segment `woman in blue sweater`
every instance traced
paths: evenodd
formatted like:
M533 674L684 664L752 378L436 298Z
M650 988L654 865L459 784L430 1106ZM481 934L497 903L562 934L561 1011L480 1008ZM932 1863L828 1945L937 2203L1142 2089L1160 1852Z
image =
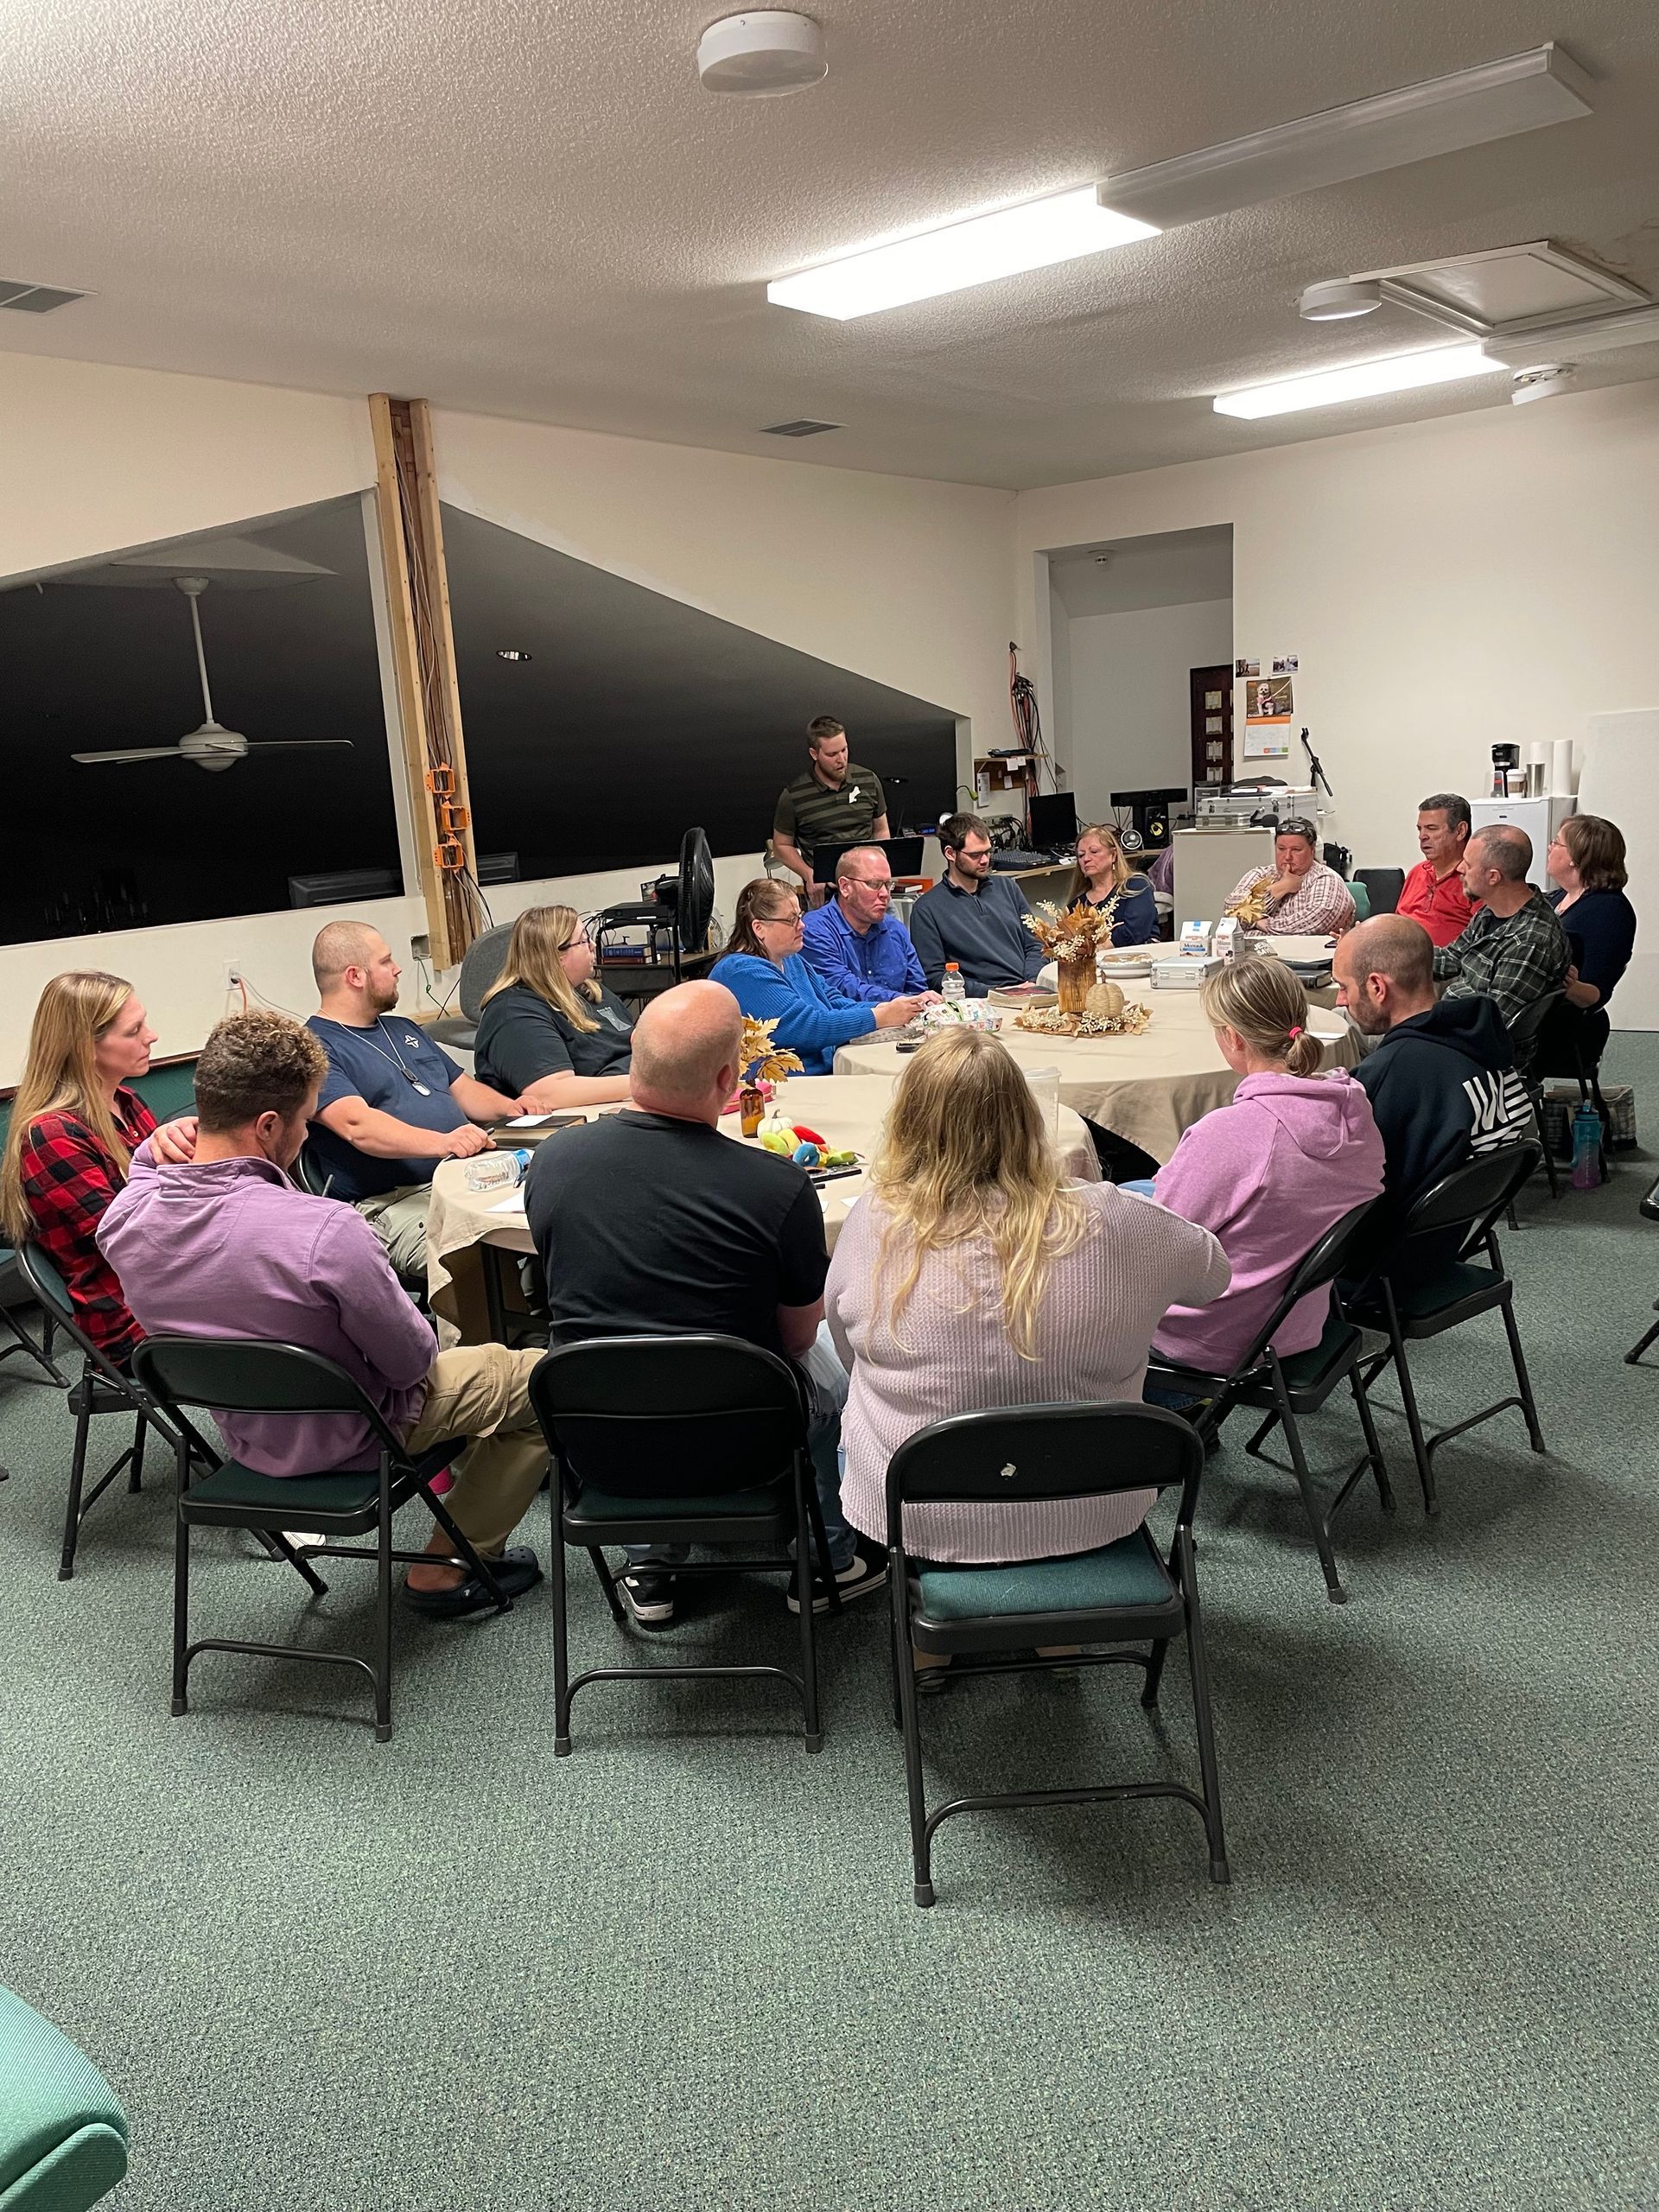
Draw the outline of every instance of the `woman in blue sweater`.
M874 1005L841 998L802 957L804 918L798 898L788 888L767 877L751 881L739 896L732 938L710 975L733 992L746 1016L778 1021L774 1042L799 1056L805 1074L830 1073L836 1048L879 1028L901 1027L921 1009L921 996L900 997Z
M1541 1073L1575 1074L1581 1064L1586 1071L1599 1064L1609 1037L1608 1001L1630 963L1637 930L1637 914L1624 889L1628 880L1625 841L1616 825L1599 817L1578 815L1567 817L1546 855L1546 870L1559 888L1548 894L1573 955L1563 1000L1545 1020L1535 1065Z

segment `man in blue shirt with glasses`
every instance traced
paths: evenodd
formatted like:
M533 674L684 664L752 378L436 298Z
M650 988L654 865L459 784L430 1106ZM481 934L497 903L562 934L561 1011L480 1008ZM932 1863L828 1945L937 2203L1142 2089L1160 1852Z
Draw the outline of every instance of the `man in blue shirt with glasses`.
M844 852L837 863L836 898L805 916L803 952L810 967L842 997L874 1005L912 994L934 1001L907 930L891 912L892 875L887 855L878 847L861 847Z

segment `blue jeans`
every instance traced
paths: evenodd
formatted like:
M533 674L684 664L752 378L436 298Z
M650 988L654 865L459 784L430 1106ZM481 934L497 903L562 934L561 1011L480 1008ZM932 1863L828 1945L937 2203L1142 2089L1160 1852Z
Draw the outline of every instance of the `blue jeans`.
M849 1380L826 1325L821 1324L813 1344L797 1364L807 1384L808 1441L831 1567L838 1573L850 1565L856 1553L856 1536L842 1511L840 1498L842 1455L840 1446L840 1418L848 1396ZM623 1547L629 1566L673 1567L689 1557L689 1547L681 1544L657 1543Z

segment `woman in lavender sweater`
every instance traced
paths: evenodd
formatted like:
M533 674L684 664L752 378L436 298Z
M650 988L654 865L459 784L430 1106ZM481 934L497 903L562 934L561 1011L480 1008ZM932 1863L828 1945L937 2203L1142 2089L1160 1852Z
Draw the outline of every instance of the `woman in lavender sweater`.
M1157 1327L1154 1347L1163 1357L1211 1372L1227 1373L1245 1355L1278 1301L1294 1268L1326 1230L1382 1189L1384 1153L1364 1090L1344 1071L1315 1077L1321 1046L1307 1032L1307 1001L1302 983L1275 958L1253 958L1228 966L1205 981L1202 1003L1225 1060L1242 1078L1231 1103L1190 1127L1152 1186L1157 1203L1217 1236L1231 1265L1231 1283L1224 1296L1198 1311L1186 1302L1173 1306ZM1300 1301L1273 1340L1281 1356L1308 1350L1319 1343L1331 1307L1328 1287Z
M866 1199L854 1208L838 1239L826 1287L826 1319L852 1381L841 1428L846 1459L841 1502L849 1522L868 1536L886 1542L884 1481L888 1459L908 1436L938 1419L971 1409L1025 1402L1140 1401L1152 1332L1173 1300L1198 1306L1224 1290L1230 1269L1211 1234L1107 1185L1068 1185L1054 1156L1039 1109L1020 1069L994 1037L965 1029L934 1037L913 1058L899 1079ZM1041 1503L922 1505L906 1512L907 1548L936 1562L998 1563L1089 1551L1130 1534L1146 1516L1154 1493L1146 1490Z

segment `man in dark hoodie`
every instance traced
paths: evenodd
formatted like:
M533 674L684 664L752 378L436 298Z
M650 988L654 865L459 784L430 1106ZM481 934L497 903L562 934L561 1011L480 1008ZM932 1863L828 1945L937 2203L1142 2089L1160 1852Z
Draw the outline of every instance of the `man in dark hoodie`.
M1389 913L1363 922L1339 940L1332 963L1338 1004L1360 1032L1381 1040L1353 1072L1368 1094L1385 1152L1385 1192L1396 1221L1424 1190L1468 1160L1534 1135L1532 1112L1497 1007L1489 996L1471 995L1435 999L1433 943L1421 924Z

